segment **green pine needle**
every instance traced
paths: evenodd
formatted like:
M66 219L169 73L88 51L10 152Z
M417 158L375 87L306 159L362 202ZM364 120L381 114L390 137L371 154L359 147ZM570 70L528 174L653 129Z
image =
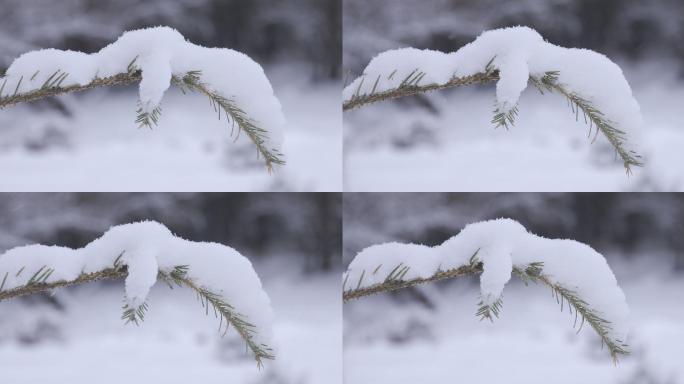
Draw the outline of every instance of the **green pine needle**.
M161 106L157 106L150 112L144 110L140 103L136 113L137 113L136 124L138 124L139 128L146 127L151 129L158 124L159 118L161 114Z
M503 304L502 298L498 298L494 303L490 304L484 304L483 299L478 302L479 307L477 313L476 311L476 316L480 317L480 321L487 319L491 321L489 322L494 322L494 317L498 318Z
M133 324L138 325L143 321L145 316L148 309L148 303L144 303L136 308L130 307L127 303L122 307L123 313L121 319L126 320L125 324L131 323L135 323Z
M495 128L504 127L507 131L509 128L509 126L513 126L518 114L518 109L517 105L505 112L501 112L498 107L494 112L494 116L491 123L495 124Z

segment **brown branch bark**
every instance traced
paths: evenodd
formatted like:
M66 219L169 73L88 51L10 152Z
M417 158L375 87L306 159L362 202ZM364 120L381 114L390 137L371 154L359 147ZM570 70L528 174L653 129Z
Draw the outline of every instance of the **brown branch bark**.
M402 97L415 95L432 91L455 87L471 85L476 83L485 84L499 79L498 71L483 72L468 76L455 78L444 84L431 84L422 86L414 85L401 87L386 91L354 96L343 104L343 111L351 110L365 105L382 101L390 100Z
M128 73L121 73L113 76L102 78L97 78L85 85L74 85L63 87L55 87L43 88L28 92L8 96L0 98L0 108L12 106L20 103L36 101L45 98L68 93L84 91L103 86L127 85L141 81L142 77L141 70Z
M46 292L58 288L66 287L80 284L102 280L110 280L124 278L128 275L126 266L118 268L108 268L97 272L82 274L76 279L71 281L62 280L49 283L35 283L0 292L0 302L10 299L33 294Z
M475 275L483 272L482 265L483 264L479 263L473 266L468 265L445 271L439 271L428 278L418 278L404 281L400 280L394 280L363 288L347 290L343 294L343 300L345 303L351 300L383 292L389 292L422 284L453 278L469 275Z

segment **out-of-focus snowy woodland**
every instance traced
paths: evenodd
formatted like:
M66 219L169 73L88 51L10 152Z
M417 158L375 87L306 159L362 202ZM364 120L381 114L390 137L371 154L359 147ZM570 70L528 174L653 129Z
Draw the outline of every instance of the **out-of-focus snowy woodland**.
M684 340L683 310L679 304L684 287L684 197L677 194L553 194L514 193L484 194L358 194L350 193L344 197L344 241L343 264L347 265L360 250L373 244L395 241L436 245L456 234L468 223L500 217L516 219L533 233L552 238L570 238L586 243L605 256L627 298L631 314L631 331L627 341L632 353L614 366L593 330L586 327L577 335L567 308L563 313L547 288L533 284L526 287L515 277L505 290L500 318L491 323L476 317L479 287L477 278L462 278L354 300L344 305L344 382L351 384L385 382L413 384L418 382L447 383L457 377L459 381L471 383L549 383L675 384L684 382L684 371L678 351Z
M4 72L14 58L25 52L42 48L72 49L92 53L112 42L124 31L145 27L165 25L175 28L191 42L211 47L225 47L244 52L262 65L282 104L287 123L284 148L287 164L272 175L268 174L250 142L244 136L234 143L225 120L220 120L201 95L183 95L176 89L165 95L160 123L154 130L138 129L135 123L137 87L100 89L8 108L0 111L0 156L1 190L94 191L228 191L337 191L341 189L341 115L339 104L341 61L341 3L336 0L287 0L274 2L263 0L127 0L112 2L81 0L52 1L46 0L0 0L0 72Z
M99 282L56 291L55 296L37 295L0 302L0 370L2 383L19 384L51 381L77 383L119 383L124 381L182 383L194 382L213 383L233 382L263 384L341 383L341 290L340 286L341 198L339 194L262 193L258 194L3 194L0 199L0 252L19 245L39 243L81 247L98 237L112 225L146 219L159 221L181 237L197 241L213 241L229 245L251 260L271 300L275 314L274 328L276 361L266 361L261 371L232 327L223 339L218 332L218 320L205 313L192 291L183 288L171 290L163 284L154 285L148 300L150 307L144 322L138 327L120 320L124 281Z
M630 137L645 158L646 167L635 170L634 175L626 177L621 163L603 137L592 145L582 118L577 120L560 95L541 95L533 89L527 90L520 101L520 113L515 126L509 130L494 130L492 123L494 86L470 86L371 105L344 114L345 158L345 191L638 191L646 190L669 191L684 189L684 155L681 149L684 137L679 111L684 92L684 4L677 0L657 0L646 2L634 0L555 0L551 1L533 0L436 0L427 2L416 0L348 0L343 3L343 70L346 83L353 80L374 56L388 49L411 47L453 52L486 30L507 26L524 25L534 28L552 44L591 49L604 54L620 65L640 105L645 122L643 129Z

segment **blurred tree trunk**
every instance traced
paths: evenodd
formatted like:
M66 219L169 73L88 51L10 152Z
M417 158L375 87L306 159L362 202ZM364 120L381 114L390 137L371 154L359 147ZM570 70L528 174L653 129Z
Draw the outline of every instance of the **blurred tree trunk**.
M342 58L342 0L334 0L316 1L314 0L314 4L321 9L322 17L322 25L320 26L322 47L316 51L319 52L321 63L328 79L335 79L339 78L341 74Z
M248 46L251 40L255 39L254 32L254 20L260 7L260 0L213 0L210 5L211 11L209 14L215 29L215 34L214 38L217 45L225 47L229 47L236 50L244 51L246 46Z
M315 211L315 218L311 221L314 225L313 230L316 241L315 247L313 268L325 271L330 271L341 256L342 239L341 212L341 194L337 193L315 193L310 195L314 201Z

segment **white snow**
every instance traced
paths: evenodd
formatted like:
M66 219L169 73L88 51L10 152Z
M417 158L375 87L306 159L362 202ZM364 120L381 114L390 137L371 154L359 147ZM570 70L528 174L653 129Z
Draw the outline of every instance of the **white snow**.
M564 86L569 92L574 93L593 103L619 129L627 133L629 141L634 141L633 135L638 134L643 122L639 106L632 95L632 91L619 66L603 55L586 49L566 48L547 43L534 29L526 27L513 27L486 31L472 42L451 53L409 48L386 51L373 58L361 75L345 88L343 94L344 100L350 100L353 96L381 92L397 88L411 73L417 70L426 73L418 85L445 84L454 77L463 77L483 72L489 61L499 71L500 77L496 87L496 108L502 112L507 112L516 106L523 90L527 87L529 76L538 78L550 71L559 71L558 83ZM632 149L628 144L627 149Z
M491 129L491 91L484 87L467 87L444 92L432 92L421 100L405 100L409 103L381 103L345 114L345 190L353 192L372 191L407 192L464 191L480 192L487 191L536 192L591 191L681 191L684 187L684 168L670 165L684 163L684 152L678 149L684 144L684 134L678 114L680 102L684 96L684 85L674 65L651 60L636 64L625 62L620 63L638 100L648 127L639 141L640 152L647 160L644 166L627 178L622 163L615 161L614 150L601 134L593 145L587 145L587 130L581 118L578 123L561 95L542 95L535 91L524 92L520 102L521 108L514 131Z
M0 142L0 175L0 191L150 191L215 192L238 191L340 191L342 187L342 138L339 82L311 83L308 67L277 64L268 68L266 72L278 95L288 120L287 140L283 143L283 153L287 154L287 165L270 175L264 171L263 162L256 157L253 144L246 135L241 134L237 141L229 140L230 129L224 120L218 120L204 97L184 95L173 86L165 95L163 115L155 131L131 129L132 112L137 107L133 89L100 89L80 94L69 94L56 97L55 101L66 104L71 116L64 116L39 104L24 104L3 110L0 114L0 125L4 130ZM48 140L45 147L35 148L31 144L51 138L56 130L59 140Z
M172 75L182 76L190 71L201 71L200 78L210 89L233 101L261 128L269 132L265 144L267 148L279 150L282 144L285 121L279 100L275 96L272 87L261 66L243 53L224 48L208 48L190 43L175 29L167 27L155 27L126 32L114 42L93 54L52 49L39 50L26 53L17 58L6 71L5 86L0 97L37 90L57 71L68 74L60 86L86 85L96 78L103 78L127 72L131 63L143 72L139 92L140 104L144 111L151 112L159 105L165 92L169 88Z
M563 239L548 239L529 233L521 224L511 219L496 219L467 225L461 232L434 248L422 245L392 243L375 245L362 250L351 262L346 273L346 288L367 287L382 283L392 270L399 264L410 268L401 279L405 281L420 278L428 278L440 270L444 271L468 265L473 254L482 262L484 270L480 279L481 298L485 304L491 304L500 298L504 287L510 279L513 267L525 268L534 262L543 262L543 273L551 282L572 290L585 300L592 309L600 313L611 324L610 337L615 340L625 341L627 336L629 311L625 297L604 257L587 245L573 240Z
M602 350L595 336L585 328L578 336L571 328L574 320L567 311L561 312L547 290L513 281L507 288L504 305L505 314L494 323L483 322L464 309L473 306L476 293L470 281L456 280L446 285L422 285L417 291L430 305L424 305L412 299L413 295L402 295L401 305L397 305L397 298L390 295L376 295L346 303L344 310L345 332L344 367L345 381L349 383L385 383L410 384L418 382L443 383L445 377L453 377L455 365L461 382L478 383L542 384L551 381L562 384L587 383L623 384L628 383L681 383L684 373L678 352L684 340L684 328L681 321L684 311L680 305L671 305L680 301L684 283L661 258L648 248L642 257L625 264L623 259L616 257L613 269L629 299L632 323L629 343L632 354L622 357L617 365L611 364L609 355Z
M53 382L116 384L131 380L131 372L135 372L135 382L162 382L170 384L185 384L200 381L205 384L250 383L342 384L342 312L339 270L326 274L302 273L298 255L279 252L252 262L278 315L274 320L274 342L278 351L276 360L270 361L260 370L255 369L253 359L244 352L244 346L238 334L230 331L224 337L216 332L214 316L206 316L190 289L168 289L164 283L153 286L149 299L151 307L142 327L122 327L120 317L121 296L117 288L105 283L88 284L56 291L55 298L66 307L61 311L48 305L30 305L26 300L11 300L0 302L0 362L3 383L22 384ZM55 338L46 337L34 343L23 343L21 337L46 324L58 334Z
M215 243L189 241L175 236L162 224L151 220L112 227L101 237L78 249L56 246L30 245L13 248L0 255L0 280L5 279L3 290L10 290L27 284L33 275L43 267L55 269L44 282L49 283L65 280L70 281L75 279L82 273L90 273L113 267L117 259L129 268L125 283L126 303L133 309L144 303L151 288L157 280L158 271L169 273L177 266L188 265L186 276L200 286L219 294L251 323L256 327L255 342L271 345L273 316L269 298L262 288L261 282L248 259L231 247Z

